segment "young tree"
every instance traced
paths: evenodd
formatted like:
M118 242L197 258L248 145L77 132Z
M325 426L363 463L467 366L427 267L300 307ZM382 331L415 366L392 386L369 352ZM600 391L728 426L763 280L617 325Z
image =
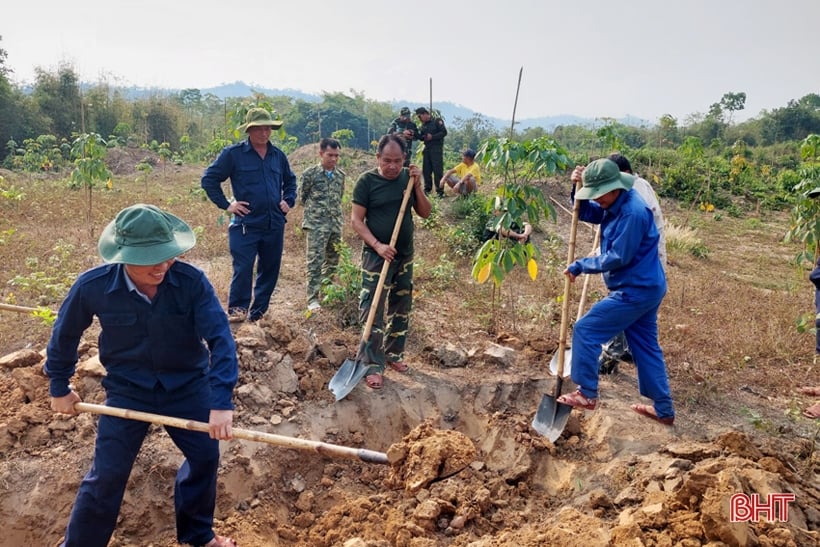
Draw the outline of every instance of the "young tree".
M92 192L95 185L99 182L106 181L110 184L112 174L105 164L105 157L107 148L106 143L98 134L81 134L73 141L72 152L75 168L72 174L70 183L72 188L81 188L85 191L87 204L86 217L90 238L94 238L94 230L92 216Z

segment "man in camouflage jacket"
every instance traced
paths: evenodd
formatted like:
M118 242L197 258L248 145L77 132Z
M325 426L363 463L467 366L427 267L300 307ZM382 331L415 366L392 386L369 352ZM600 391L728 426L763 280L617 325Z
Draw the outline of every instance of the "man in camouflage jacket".
M336 247L341 240L343 220L341 202L344 191L345 173L336 166L340 153L341 145L336 139L324 138L320 141L320 163L305 170L301 177L299 196L304 209L302 227L306 234L307 292L308 310L312 312L320 308L320 291L322 280L331 276L334 272L339 260L339 256Z

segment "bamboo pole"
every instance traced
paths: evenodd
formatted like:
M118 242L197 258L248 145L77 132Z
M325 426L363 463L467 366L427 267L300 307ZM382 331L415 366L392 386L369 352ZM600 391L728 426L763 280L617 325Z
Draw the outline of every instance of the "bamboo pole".
M370 450L353 448L321 442L238 428L232 428L232 435L236 438L290 448L315 452L323 456L352 459L357 459L367 463L388 464L387 454ZM193 431L208 432L209 428L208 424L201 422L102 405L79 402L73 406L78 411L106 415L126 419L141 421Z

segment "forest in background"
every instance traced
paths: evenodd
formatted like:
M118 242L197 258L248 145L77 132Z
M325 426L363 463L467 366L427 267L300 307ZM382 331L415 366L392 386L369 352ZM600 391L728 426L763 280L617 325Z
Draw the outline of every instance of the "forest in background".
M82 135L95 135L94 142L106 147L140 147L152 150L165 162L209 163L224 146L243 138L236 130L248 108L258 105L272 110L285 124L272 138L286 153L332 135L346 146L373 151L374 144L398 113L390 103L368 99L362 92L324 93L318 103L288 96L268 96L255 91L251 96L222 99L194 88L171 93L158 90L144 97L128 99L124 90L105 81L90 84L81 82L74 66L64 63L52 71L37 68L35 82L25 90L12 82L4 49L0 53L0 165L10 170L69 172L84 152L77 142ZM481 113L446 120L445 164L456 164L464 147L479 149L489 141L500 138L523 143L550 141L568 153L571 164L618 150L630 157L636 170L652 182L661 196L681 200L703 208L715 208L737 214L762 208L781 209L801 201L801 190L819 185L816 165L820 147L820 95L811 93L741 123L734 123L733 116L745 108L746 92L727 92L703 113L692 113L684 122L666 114L655 125L636 127L603 117L593 125L562 125L550 130L535 126L520 131L500 130Z

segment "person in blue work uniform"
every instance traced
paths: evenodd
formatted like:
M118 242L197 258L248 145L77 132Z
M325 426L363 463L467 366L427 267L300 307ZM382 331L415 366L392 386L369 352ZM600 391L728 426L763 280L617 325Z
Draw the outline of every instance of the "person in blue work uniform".
M106 395L106 405L209 423L209 433L169 427L164 428L185 458L177 473L174 492L177 538L181 543L211 547L236 546L232 539L216 535L212 529L215 505L220 441L232 438L233 403L232 394L238 375L236 349L226 316L210 282L202 271L176 258L195 246L195 235L184 221L151 205L139 204L123 209L103 231L97 249L106 263L81 274L73 285L59 311L48 347L44 371L50 380L51 408L58 413L77 414L73 404L82 400L69 383L75 371L81 337L96 315L100 323L99 358L107 373L102 382ZM129 474L151 424L102 414L99 418L93 462L79 489L61 546L107 547L115 527Z
M643 199L633 190L634 176L620 171L618 165L609 158L592 161L586 168L576 167L571 177L575 185L580 179L583 185L573 197L580 201L579 219L601 225L601 251L598 256L581 258L569 265L564 273L573 282L578 275L602 273L609 294L594 305L574 326L572 339L571 378L578 387L577 391L559 397L557 402L594 411L597 405L599 372L598 359L602 344L624 330L636 366L640 393L653 401L653 405L635 404L630 407L636 412L666 425L673 425L675 416L666 366L658 340L657 313L667 289L665 275L658 254L658 233L652 212Z
M258 321L267 310L278 280L284 243L284 229L287 213L296 204L297 180L284 153L270 142L272 130L282 127L282 121L272 119L271 114L263 108L250 108L239 131L248 133L245 141L225 147L217 158L205 171L201 180L201 186L215 205L233 215L228 232L229 246L233 264L233 274L228 297L228 314L231 322ZM229 177L234 199L229 201L226 197L221 185ZM254 288L253 283L254 262L257 270Z

